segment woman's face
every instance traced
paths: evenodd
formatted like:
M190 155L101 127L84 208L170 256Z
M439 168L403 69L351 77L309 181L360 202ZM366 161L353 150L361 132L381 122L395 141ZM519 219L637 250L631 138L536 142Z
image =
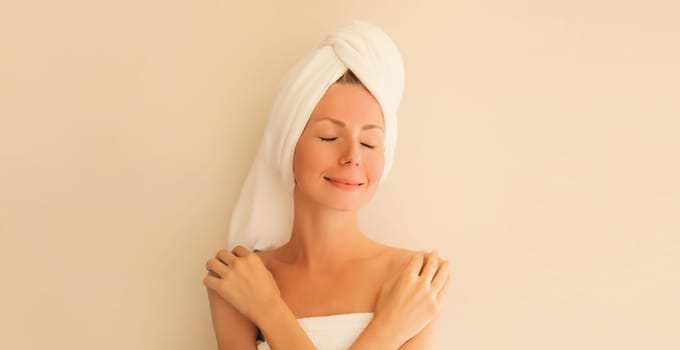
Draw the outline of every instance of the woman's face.
M357 84L336 83L331 85L313 111L307 124L296 146L293 164L297 190L308 199L326 207L341 210L355 210L363 206L375 193L384 168L384 125L382 111L379 104L366 88Z

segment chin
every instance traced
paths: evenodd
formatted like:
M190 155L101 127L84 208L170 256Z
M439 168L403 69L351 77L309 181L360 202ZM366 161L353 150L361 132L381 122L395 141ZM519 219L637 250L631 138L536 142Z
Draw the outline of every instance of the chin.
M333 205L326 206L335 210L342 211L356 211L360 209L361 207L362 206L352 204L340 205L337 204Z
M341 211L357 211L366 205L370 198L354 198L350 199L344 198L338 198L334 196L328 196L324 198L319 198L318 202L322 205L328 208Z

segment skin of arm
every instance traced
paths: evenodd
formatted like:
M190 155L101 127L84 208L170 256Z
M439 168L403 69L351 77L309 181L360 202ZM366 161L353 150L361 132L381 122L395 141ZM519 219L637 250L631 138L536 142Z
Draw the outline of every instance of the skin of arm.
M256 341L257 327L259 327L269 346L273 350L293 349L300 350L317 349L298 322L292 311L280 297L272 299L264 305L260 305L260 310L268 310L255 315L251 318L244 315L236 308L227 301L217 292L209 287L207 288L213 324L219 350L233 350L256 349ZM207 275L220 278L213 271L209 271Z
M399 346L398 350L430 350L435 348L435 344L434 339L436 329L439 321L440 315L438 314L429 324L421 331L417 335L410 339L400 347Z
M350 349L352 350L375 349L421 350L428 350L433 349L434 343L434 336L439 315L437 315L426 327L415 336L401 345L394 336L390 336L388 328L378 323L371 322L364 331L357 339Z
M384 349L398 349L400 344L396 340L396 338L390 336L389 330L386 326L381 324L376 321L371 321L349 349L352 350Z
M259 320L255 320L268 344L272 350L283 350L287 349L306 350L312 350L316 348L298 322L295 316L283 300L279 299L270 309L270 312L260 316Z
M212 321L215 333L218 350L256 350L256 345L255 341L257 329L255 325L218 294L214 291L208 288L207 290L210 307Z

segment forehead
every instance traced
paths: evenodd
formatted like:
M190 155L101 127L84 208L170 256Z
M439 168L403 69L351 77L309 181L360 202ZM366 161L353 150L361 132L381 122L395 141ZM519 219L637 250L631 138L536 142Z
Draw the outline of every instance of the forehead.
M311 114L309 122L315 122L328 118L332 118L341 121L350 127L353 125L362 126L366 124L374 124L383 127L384 125L382 110L378 102L366 88L358 84L339 84L337 83L330 86ZM326 120L317 124L332 123Z

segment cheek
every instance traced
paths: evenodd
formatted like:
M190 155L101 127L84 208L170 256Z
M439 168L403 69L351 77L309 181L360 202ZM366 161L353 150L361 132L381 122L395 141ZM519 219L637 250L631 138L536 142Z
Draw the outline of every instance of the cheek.
M325 158L319 154L319 147L314 147L305 142L300 142L297 146L294 157L294 172L297 178L312 175L320 170L321 164L319 164L319 160Z
M381 178L384 167L384 155L381 153L375 152L375 154L372 154L366 163L366 171L369 178L374 182L378 182Z

